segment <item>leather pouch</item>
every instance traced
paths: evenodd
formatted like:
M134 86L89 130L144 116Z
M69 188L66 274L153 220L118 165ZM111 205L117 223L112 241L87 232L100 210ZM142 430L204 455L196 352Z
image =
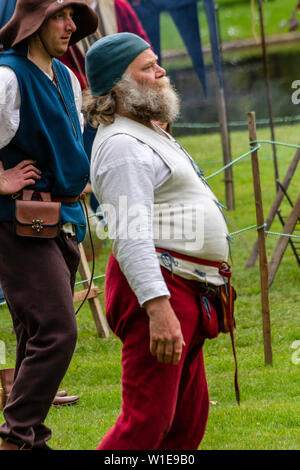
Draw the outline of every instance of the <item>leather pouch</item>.
M51 199L51 193L47 192L41 192L35 193L34 190L23 190L22 199L16 200L15 217L15 228L16 234L23 237L46 238L54 238L59 235L61 227L61 202L53 202ZM33 194L39 196L40 200L32 200Z
M212 339L218 336L219 332L219 327L217 314L209 298L203 295L200 295L200 300L202 315L201 328L201 332L204 338Z

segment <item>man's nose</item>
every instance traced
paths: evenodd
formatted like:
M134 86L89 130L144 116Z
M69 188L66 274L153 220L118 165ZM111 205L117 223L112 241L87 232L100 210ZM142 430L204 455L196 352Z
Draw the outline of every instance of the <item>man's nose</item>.
M67 20L66 25L66 29L69 31L75 32L77 28L75 23L72 17L69 17Z
M162 67L160 65L156 64L156 77L159 78L160 78L166 75L166 70Z

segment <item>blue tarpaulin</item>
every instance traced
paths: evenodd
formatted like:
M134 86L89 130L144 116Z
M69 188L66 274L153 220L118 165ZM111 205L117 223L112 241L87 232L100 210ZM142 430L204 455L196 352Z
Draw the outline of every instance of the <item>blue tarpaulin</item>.
M223 81L220 56L219 51L214 0L132 0L128 0L134 9L140 20L147 34L155 52L158 56L161 64L160 28L160 16L161 12L166 11L170 14L182 38L193 63L194 68L198 75L202 85L205 95L207 90L205 72L205 68L203 56L200 29L198 17L198 2L203 1L210 35L210 40L213 58L221 87L223 87Z
M16 0L0 0L0 28L1 28L9 21L13 14L15 8L16 2Z
M5 300L2 290L0 285L0 287L0 304L5 301Z

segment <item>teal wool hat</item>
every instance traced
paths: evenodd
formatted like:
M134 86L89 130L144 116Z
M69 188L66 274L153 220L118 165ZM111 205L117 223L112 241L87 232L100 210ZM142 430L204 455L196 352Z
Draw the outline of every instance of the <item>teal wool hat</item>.
M88 51L86 55L86 72L92 96L101 96L109 92L117 83L121 78L126 69L135 58L142 52L152 46L136 34L124 32L106 36L95 42Z

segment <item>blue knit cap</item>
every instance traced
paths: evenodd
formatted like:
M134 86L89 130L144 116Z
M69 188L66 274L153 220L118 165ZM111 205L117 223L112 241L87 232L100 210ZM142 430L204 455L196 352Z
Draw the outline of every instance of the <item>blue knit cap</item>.
M91 94L94 96L101 96L109 92L117 83L121 78L126 69L135 58L142 52L152 46L139 36L132 33L124 32L106 36L95 42L88 51L86 55L86 73L90 87Z

